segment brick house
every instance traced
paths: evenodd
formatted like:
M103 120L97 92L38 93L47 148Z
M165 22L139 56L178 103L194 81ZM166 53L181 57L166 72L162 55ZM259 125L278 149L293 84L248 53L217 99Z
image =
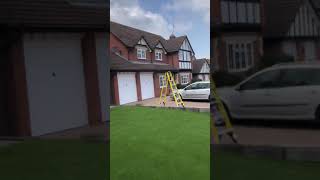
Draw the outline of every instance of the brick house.
M158 35L123 25L111 21L110 28L110 45L111 77L111 94L112 104L124 104L160 96L160 92L161 88L164 84L164 72L171 71L175 74L176 83L183 84L188 84L192 78L192 64L191 62L194 57L194 52L188 39L187 36L176 37L171 35L170 39L166 39Z
M106 22L108 18L106 11L107 7L78 4L76 5L63 0L48 0L44 1L36 0L21 1L17 0L1 0L0 5L0 25L1 29L0 46L0 57L1 61L0 72L0 136L36 136L88 125L93 126L107 120L108 79L107 52L107 27Z
M204 81L210 81L210 60L208 59L199 59L192 61L193 67L192 74L194 79L198 79Z
M313 1L307 0L269 0L265 2L265 19L266 21L264 31L264 49L266 54L282 54L290 56L296 61L311 61L320 59L320 48L319 44L320 30L320 21L316 6Z
M264 0L213 0L211 3L211 8L212 12L211 17L211 33L212 56L214 61L215 70L225 71L231 73L243 73L256 66L259 62L263 53L263 39L262 32L264 23L263 18L263 4Z

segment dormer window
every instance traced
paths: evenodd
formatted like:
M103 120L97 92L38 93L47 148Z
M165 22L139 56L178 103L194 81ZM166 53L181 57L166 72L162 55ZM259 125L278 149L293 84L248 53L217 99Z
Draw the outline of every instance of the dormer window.
M140 59L146 59L146 50L148 49L144 48L137 48L137 58Z
M155 60L163 61L162 60L162 51L160 50L155 50Z

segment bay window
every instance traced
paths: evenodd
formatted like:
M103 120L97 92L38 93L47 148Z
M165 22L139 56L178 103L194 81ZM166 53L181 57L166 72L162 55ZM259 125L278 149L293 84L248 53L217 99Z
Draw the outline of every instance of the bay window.
M227 42L227 54L228 70L231 72L238 72L245 71L249 69L253 66L254 59L253 46L254 42L248 41L240 41L238 42Z

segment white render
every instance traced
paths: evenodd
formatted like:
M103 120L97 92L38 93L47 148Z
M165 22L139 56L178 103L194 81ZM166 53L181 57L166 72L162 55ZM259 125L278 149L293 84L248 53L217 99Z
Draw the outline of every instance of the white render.
M120 104L121 105L133 102L138 101L137 94L136 80L135 73L133 72L118 72L117 75L118 84L118 88Z
M145 72L141 72L140 75L141 94L142 101L143 100L153 98L155 97L154 88L153 73Z
M24 52L26 71L27 84L32 136L36 136L63 130L83 126L88 124L87 106L85 88L82 53L81 52L81 34L64 33L48 34L43 33L39 34L29 34L24 36Z

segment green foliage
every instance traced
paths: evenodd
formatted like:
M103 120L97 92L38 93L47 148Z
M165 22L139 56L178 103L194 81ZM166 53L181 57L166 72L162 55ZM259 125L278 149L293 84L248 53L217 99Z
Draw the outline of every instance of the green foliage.
M294 60L293 56L289 56L284 54L265 54L261 59L259 66L258 64L258 69L260 70L274 65L280 63L294 62Z
M240 82L244 79L244 75L238 74L237 76L236 74L232 74L222 71L217 71L213 73L212 74L212 78L214 81L217 87L229 86L233 86Z

